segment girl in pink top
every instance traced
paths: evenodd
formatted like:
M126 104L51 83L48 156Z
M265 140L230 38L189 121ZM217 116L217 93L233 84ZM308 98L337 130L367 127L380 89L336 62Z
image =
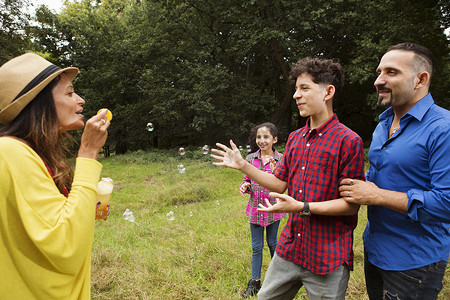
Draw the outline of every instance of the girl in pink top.
M242 297L245 298L256 295L260 288L261 284L260 280L261 274L262 258L264 242L264 228L266 228L266 239L272 256L274 255L277 242L277 236L280 219L287 215L283 213L273 213L257 212L259 202L265 204L265 199L269 199L272 204L277 201L269 197L269 191L252 180L248 176L244 176L244 180L240 186L240 193L242 197L247 192L250 196L246 210L246 215L249 217L252 240L252 248L253 252L252 259L252 279L249 281L248 286ZM251 147L251 153L245 158L248 162L257 168L270 173L275 172L277 165L281 160L282 156L272 145L277 142L277 129L274 124L267 122L256 126L251 130L249 138L249 143Z

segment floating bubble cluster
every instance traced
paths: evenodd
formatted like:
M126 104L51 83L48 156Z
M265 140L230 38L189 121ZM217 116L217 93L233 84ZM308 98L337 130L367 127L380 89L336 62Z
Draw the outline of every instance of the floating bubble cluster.
M185 173L185 169L186 170L184 166L185 165L179 164L177 167L177 168L180 174L181 173Z
M178 151L180 155L185 155L185 149L182 147L180 147Z
M134 215L132 211L128 209L126 209L126 210L123 214L123 218L128 221L130 222L134 222L135 220L135 219Z
M153 123L149 122L150 123L147 123L146 127L147 131L152 132L154 130L154 126Z
M174 212L172 211L168 211L170 212L166 214L167 219L170 221L176 220L175 219Z
M209 146L208 145L204 145L202 148L202 153L206 155L207 154L209 153Z

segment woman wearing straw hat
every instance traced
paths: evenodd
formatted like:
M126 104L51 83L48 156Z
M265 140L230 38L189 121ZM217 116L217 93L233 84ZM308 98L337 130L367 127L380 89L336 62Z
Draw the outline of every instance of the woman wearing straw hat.
M28 53L11 60L0 67L0 124L0 163L0 266L0 299L90 299L90 255L93 239L96 202L96 185L100 176L101 164L95 160L106 140L109 122L105 117L107 110L91 118L84 124L82 112L85 101L74 92L72 82L79 70L73 67L61 69L36 54ZM67 162L63 135L69 130L81 129L84 127L74 173Z

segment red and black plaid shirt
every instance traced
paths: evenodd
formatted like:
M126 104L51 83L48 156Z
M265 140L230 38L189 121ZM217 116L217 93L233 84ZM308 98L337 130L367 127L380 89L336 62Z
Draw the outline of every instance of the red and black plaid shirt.
M338 190L340 180L346 177L360 179L364 179L364 159L362 139L355 133L338 121L336 114L319 128L311 130L308 121L306 126L291 133L287 142L281 164L274 176L288 183L288 194L299 201L318 202L340 198ZM345 262L353 270L353 231L357 224L357 215L349 216L326 216L313 214L309 217L303 218L297 213L289 214L289 219L281 234L276 251L280 257L303 267L317 274L329 274Z

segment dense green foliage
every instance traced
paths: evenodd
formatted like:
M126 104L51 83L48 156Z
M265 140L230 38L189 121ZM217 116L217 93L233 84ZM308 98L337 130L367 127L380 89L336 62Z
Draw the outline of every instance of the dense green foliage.
M417 1L395 0L372 1L358 0L306 0L302 1L282 0L239 1L235 0L75 0L67 3L61 13L56 15L43 6L36 11L36 25L26 31L28 36L33 42L32 49L43 53L57 64L78 66L81 71L75 83L77 91L86 99L85 112L91 116L101 107L107 107L115 113L108 142L118 153L153 147L174 147L178 145L200 145L233 139L244 144L251 126L266 121L272 121L279 127L281 140L305 122L299 115L292 98L294 88L288 79L290 64L305 56L316 56L338 59L344 66L348 83L334 106L341 121L356 131L368 142L380 112L375 106L376 95L373 83L379 58L390 45L406 41L417 42L431 49L437 58L437 68L432 87L433 96L438 104L450 109L450 71L449 40L444 31L449 28L449 3L442 0L423 0ZM150 133L145 128L148 122L155 124L155 130Z
M28 27L30 16L21 10L28 5L28 0L1 0L0 3L0 65L12 58L23 53L28 45L27 39L24 35L24 30Z

